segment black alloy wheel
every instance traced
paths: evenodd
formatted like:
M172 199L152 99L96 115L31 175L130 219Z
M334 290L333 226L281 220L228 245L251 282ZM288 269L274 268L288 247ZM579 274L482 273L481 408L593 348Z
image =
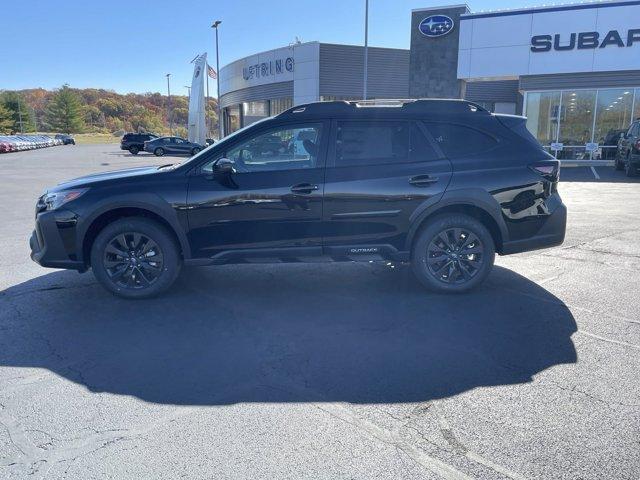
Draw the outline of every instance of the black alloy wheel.
M197 147L194 147L192 150L192 156L194 156L201 151L201 149Z
M429 271L436 279L447 284L462 284L472 279L480 270L482 266L484 248L478 236L465 228L447 228L438 233L429 244L426 258Z
M129 149L130 153L134 155L137 155L139 151L139 148L136 146L131 146Z
M168 289L174 282L179 274L182 263L179 244L172 232L162 225L151 219L140 217L125 217L109 224L100 231L91 248L90 263L96 279L109 291L124 298L137 299L154 296Z
M418 280L426 287L436 292L449 293L458 293L470 290L481 284L491 271L495 257L495 249L493 237L484 224L477 219L461 213L451 213L437 216L431 220L418 232L412 248L412 269Z
M120 288L133 289L147 288L157 281L163 270L163 254L158 244L146 235L136 232L127 232L116 235L109 241L104 251L103 265L111 281Z
M154 150L154 154L159 157L163 156L164 154L165 153L163 148L159 147Z

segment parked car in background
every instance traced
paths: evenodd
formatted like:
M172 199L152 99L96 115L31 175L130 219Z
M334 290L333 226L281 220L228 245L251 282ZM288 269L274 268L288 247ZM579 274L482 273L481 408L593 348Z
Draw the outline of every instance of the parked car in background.
M0 137L0 153L7 153L11 151L11 145L8 141L4 141L3 138L4 137Z
M322 261L394 261L410 263L419 282L437 292L465 292L481 284L491 271L496 253L504 255L562 244L565 235L566 209L558 192L560 162L548 154L526 128L526 118L491 113L470 102L459 100L421 100L401 102L396 108L352 102L328 102L299 105L276 116L261 120L228 136L185 162L157 167L145 167L82 177L52 187L37 199L35 228L30 241L32 259L44 267L91 270L104 288L127 299L153 296L171 287L183 265L215 265L261 261L289 262ZM148 151L177 143L173 136L147 142Z
M56 139L61 141L63 145L75 145L75 140L71 135L65 134L59 134L55 135Z
M615 166L616 170L624 170L628 177L633 177L637 175L640 168L640 119L633 122L629 128L625 133L621 134L620 139L618 144L617 155L615 159Z
M144 143L159 137L155 134L147 133L125 133L121 140L120 148L123 150L128 150L131 154L135 155L144 150Z
M185 139L178 137L162 137L151 140L144 143L144 150L157 156L162 156L166 154L191 155L195 155L205 147L199 144L191 142Z
M208 138L205 140L206 146L214 145L212 144L216 143L216 140L211 138Z

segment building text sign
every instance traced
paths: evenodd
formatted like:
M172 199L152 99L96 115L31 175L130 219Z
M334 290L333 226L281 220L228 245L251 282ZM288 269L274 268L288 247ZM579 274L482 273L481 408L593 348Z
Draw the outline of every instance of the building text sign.
M248 81L255 78L263 78L276 75L281 74L285 71L288 72L293 72L294 68L294 61L293 57L287 57L283 59L278 59L271 61L267 61L243 67L243 77L245 81Z
M542 35L536 35L531 38L531 52L548 52L552 50L561 51L592 49L601 49L612 46L623 47L631 47L636 43L640 43L640 29L631 29L626 32L621 33L617 30L612 30L603 35L596 31L566 34Z

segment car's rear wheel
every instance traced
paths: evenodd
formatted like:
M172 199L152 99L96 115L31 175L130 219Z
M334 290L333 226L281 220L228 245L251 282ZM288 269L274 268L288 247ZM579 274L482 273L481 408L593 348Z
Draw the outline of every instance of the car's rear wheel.
M163 156L165 153L164 149L160 147L159 147L154 150L154 154L159 157Z
M145 218L127 217L109 224L96 237L91 250L91 264L95 277L106 289L119 296L134 299L150 297L161 293L172 285L180 272L181 262L178 247L173 237L161 224Z
M139 152L139 148L136 146L131 146L129 149L130 153L134 155L137 155Z
M492 269L495 257L495 247L491 234L481 222L469 216L461 214L440 215L433 219L421 230L416 239L412 251L412 267L415 275L422 284L433 291L448 293L457 293L471 290L483 282Z

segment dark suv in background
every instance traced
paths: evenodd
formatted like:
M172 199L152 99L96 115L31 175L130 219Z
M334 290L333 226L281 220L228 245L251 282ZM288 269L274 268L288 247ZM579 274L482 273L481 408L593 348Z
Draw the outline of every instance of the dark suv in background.
M463 292L479 285L490 273L496 252L503 255L562 244L565 235L566 211L558 193L559 162L548 155L526 129L524 117L493 114L472 103L458 100L415 100L384 106L352 102L330 102L301 105L238 131L182 163L97 174L63 183L46 191L37 201L35 230L31 239L32 258L43 266L84 271L91 267L99 282L113 293L133 299L157 294L171 286L183 265L213 265L261 261L387 261L410 262L418 280L435 292Z
M640 167L640 119L633 122L628 130L620 135L620 139L618 144L617 155L615 159L615 166L617 170L625 170L626 175L630 177L636 176Z
M131 154L135 155L144 150L144 143L151 140L158 138L158 136L154 134L148 133L125 133L121 140L120 148L123 150L128 150Z

